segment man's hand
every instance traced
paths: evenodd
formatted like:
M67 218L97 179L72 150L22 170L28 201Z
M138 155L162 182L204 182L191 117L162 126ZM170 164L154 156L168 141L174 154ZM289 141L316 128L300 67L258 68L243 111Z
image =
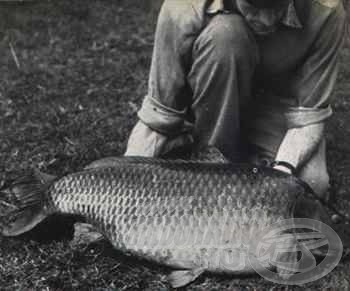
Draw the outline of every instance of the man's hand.
M134 128L129 138L126 153L123 155L128 156L138 156L151 157L155 157L159 156L167 140L166 136L153 130L146 125L141 121L139 121Z
M189 133L184 133L177 136L167 136L152 129L146 125L140 120L133 129L128 142L127 149L124 155L127 156L133 156L156 157L160 157L172 151L172 150L192 145L193 143L193 136Z
M304 165L310 158L313 152L315 151L322 140L324 132L324 123L318 123L299 128L293 128L288 130L279 148L276 158L277 161L283 161L289 163L297 169ZM289 170L282 166L282 167L278 165L274 168L290 173L290 170Z

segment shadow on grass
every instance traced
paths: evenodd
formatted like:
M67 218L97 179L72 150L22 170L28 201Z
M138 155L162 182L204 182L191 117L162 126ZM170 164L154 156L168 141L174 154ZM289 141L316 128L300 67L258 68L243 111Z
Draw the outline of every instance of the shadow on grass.
M77 222L83 222L84 220L82 217L73 215L51 215L38 225L30 231L17 237L19 240L30 241L34 241L40 243L49 243L55 241L61 241L72 240L74 236L74 224Z

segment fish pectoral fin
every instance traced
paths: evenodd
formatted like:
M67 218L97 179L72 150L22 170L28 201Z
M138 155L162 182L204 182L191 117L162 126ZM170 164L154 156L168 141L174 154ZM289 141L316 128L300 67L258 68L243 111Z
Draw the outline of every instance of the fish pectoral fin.
M179 270L171 272L169 276L168 275L168 280L172 287L175 288L182 287L192 282L198 278L205 270L204 268L196 268L198 269L184 270Z
M280 260L280 264L278 264L276 270L278 274L281 279L287 280L292 276L298 271L298 265L297 252L292 252L294 253L285 254L279 258Z

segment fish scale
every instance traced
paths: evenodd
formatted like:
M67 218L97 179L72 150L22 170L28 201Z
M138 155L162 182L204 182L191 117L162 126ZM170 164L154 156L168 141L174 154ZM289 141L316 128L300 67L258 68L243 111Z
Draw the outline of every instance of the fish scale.
M293 177L268 168L255 168L249 166L178 161L168 162L157 161L153 162L124 162L115 167L103 167L87 170L64 177L53 184L48 191L56 211L82 215L104 233L116 248L176 268L185 268L205 267L208 271L221 272L238 272L247 271L245 266L241 271L240 262L244 246L248 247L254 235L263 228L281 219L291 217L291 207L297 196L305 192L304 188ZM231 269L223 268L222 260L226 255L236 256L237 266L231 266Z

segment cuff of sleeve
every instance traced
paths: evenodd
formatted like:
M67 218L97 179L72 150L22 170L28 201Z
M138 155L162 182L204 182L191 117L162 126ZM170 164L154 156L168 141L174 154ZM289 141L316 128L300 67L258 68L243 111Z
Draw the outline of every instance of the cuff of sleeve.
M167 107L163 105L156 100L148 96L147 96L143 102L142 106L138 113L138 116L142 122L148 126L152 129L166 135L177 135L190 130L192 127L189 123L185 122L186 110L180 111Z
M288 109L285 113L285 115L287 123L287 127L290 128L295 128L302 127L322 122L329 118L332 114L333 113L332 108L329 106L325 108L317 108L297 107L293 107Z
M216 14L216 13L224 11L224 5L223 0L214 0L208 7L206 11L207 14Z

